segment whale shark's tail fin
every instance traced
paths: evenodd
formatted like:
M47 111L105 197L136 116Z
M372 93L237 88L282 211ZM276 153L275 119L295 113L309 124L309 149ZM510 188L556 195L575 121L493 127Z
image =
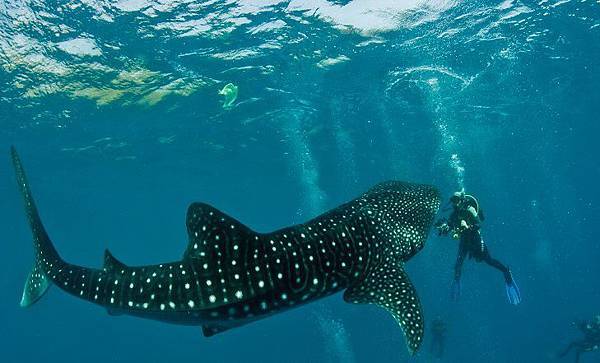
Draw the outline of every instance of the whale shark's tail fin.
M26 281L20 305L24 307L30 306L40 299L52 283L48 276L48 272L54 269L60 269L64 263L56 251L45 230L40 218L28 184L24 170L15 148L11 146L11 156L16 175L19 188L24 199L27 218L29 222L33 235L33 242L35 253L35 257L33 266Z

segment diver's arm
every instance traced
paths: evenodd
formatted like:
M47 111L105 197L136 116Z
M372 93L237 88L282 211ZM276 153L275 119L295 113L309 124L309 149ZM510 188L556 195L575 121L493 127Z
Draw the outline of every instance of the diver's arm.
M460 225L459 219L456 211L453 211L448 218L443 218L439 219L436 223L436 227L439 236L447 236L451 232L455 233L459 229Z
M481 220L476 210L472 207L468 207L467 209L468 215L468 221L465 221L468 229L471 229L476 231L480 229Z
M460 221L455 228L462 232L462 231L467 230L471 230L478 231L480 228L480 224L481 222L476 211L473 207L469 207L460 217Z
M450 230L450 228L448 224L448 219L444 218L440 218L435 224L435 227L438 233L438 236L447 236Z

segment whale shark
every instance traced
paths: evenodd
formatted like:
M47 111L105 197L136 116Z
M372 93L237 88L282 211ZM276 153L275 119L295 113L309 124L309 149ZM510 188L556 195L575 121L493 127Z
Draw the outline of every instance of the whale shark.
M69 294L103 307L112 315L124 314L176 324L199 326L206 337L211 336L302 305L344 290L343 300L357 304L373 304L388 311L403 330L410 354L417 351L423 341L424 321L421 305L415 289L404 269L404 263L423 248L441 201L439 193L434 186L394 181L381 182L357 198L306 222L267 233L256 232L230 216L205 203L192 203L187 210L186 225L189 240L181 260L152 265L138 266L125 265L105 249L103 268L91 268L75 265L63 260L55 248L42 223L21 162L15 148L10 149L19 188L24 200L26 215L33 234L34 264L26 280L20 306L27 307L37 302L53 284Z

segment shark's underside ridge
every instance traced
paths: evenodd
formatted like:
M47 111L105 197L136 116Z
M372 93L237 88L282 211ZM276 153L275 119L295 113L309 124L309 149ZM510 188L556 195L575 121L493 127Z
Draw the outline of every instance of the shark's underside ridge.
M441 200L438 193L432 186L392 181L379 184L357 198L309 221L269 233L258 233L213 207L203 203L193 203L188 209L186 220L189 243L181 260L149 266L127 266L106 250L103 269L86 268L65 262L55 249L42 224L16 150L12 147L11 154L19 186L25 201L26 213L32 230L35 255L34 265L25 285L21 306L29 306L39 300L50 285L54 284L69 293L102 306L112 313L121 313L173 323L202 326L205 335L210 336L345 289L344 298L347 302L375 304L389 311L405 332L409 351L416 352L422 341L424 326L421 308L416 292L403 268L404 263L422 249Z

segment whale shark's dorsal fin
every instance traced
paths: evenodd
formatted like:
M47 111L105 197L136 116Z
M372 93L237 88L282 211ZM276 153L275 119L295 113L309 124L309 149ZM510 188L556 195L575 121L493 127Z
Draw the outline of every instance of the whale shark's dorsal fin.
M193 203L188 208L186 220L186 224L189 240L188 245L183 257L185 259L203 256L203 254L226 253L226 249L233 248L239 252L251 238L255 238L258 234L238 221L215 208L205 203Z
M103 266L106 271L123 270L127 269L127 266L123 263L116 259L108 249L105 250L104 259L104 266Z
M416 291L404 270L402 262L390 256L378 266L372 269L362 281L346 290L344 294L344 301L360 304L373 304L382 307L391 313L403 330L407 340L407 345L411 354L417 351L422 342L424 330L424 324L421 306Z

